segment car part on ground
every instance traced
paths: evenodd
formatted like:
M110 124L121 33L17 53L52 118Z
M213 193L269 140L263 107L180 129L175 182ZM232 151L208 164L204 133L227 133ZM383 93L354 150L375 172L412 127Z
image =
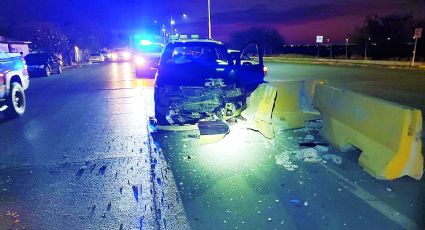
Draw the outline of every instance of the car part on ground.
M214 121L201 121L198 123L198 127L200 132L200 143L203 144L210 144L218 142L224 138L230 131L229 125L225 122L221 120L218 120Z
M342 151L346 150L354 146L363 151L358 161L371 175L379 179L392 180L406 175L419 180L423 177L423 156L421 151L422 147L421 137L422 133L422 115L420 110L408 107L372 97L356 93L341 89L331 87L325 84L317 84L314 99L314 105L323 114L324 124L321 133L327 140Z

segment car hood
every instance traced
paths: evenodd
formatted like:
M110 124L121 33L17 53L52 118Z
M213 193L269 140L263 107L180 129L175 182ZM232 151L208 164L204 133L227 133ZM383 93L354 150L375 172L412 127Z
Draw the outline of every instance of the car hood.
M209 66L187 65L181 64L179 65L161 66L158 71L158 75L156 81L156 86L160 87L167 86L213 86L210 84L220 84L219 86L227 85L235 83L234 71L228 67ZM220 79L217 81L212 79Z

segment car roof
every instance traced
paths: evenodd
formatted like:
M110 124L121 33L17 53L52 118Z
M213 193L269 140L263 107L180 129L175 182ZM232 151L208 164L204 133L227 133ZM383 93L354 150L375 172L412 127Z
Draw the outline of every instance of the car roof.
M213 44L222 45L224 44L219 41L218 41L207 39L189 39L185 40L176 40L169 42L174 45L190 44Z

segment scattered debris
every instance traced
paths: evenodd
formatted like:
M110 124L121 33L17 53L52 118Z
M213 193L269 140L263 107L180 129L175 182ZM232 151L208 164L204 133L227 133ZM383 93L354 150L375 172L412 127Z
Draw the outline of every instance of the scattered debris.
M319 152L328 152L329 148L324 145L321 145L319 144L315 146L315 149Z
M328 143L316 142L300 142L299 145L301 147L310 147L325 146L329 146L329 144Z
M332 162L338 165L341 165L342 163L342 158L339 156L332 154L326 154L321 157L325 160L332 160Z
M77 171L76 176L78 178L80 178L84 172L87 168L87 166L83 166Z
M290 201L292 205L293 205L297 207L301 207L302 205L300 200L296 199L291 199Z
M289 171L293 171L299 167L296 165L291 161L290 160L290 156L291 152L287 152L287 151L279 155L277 155L275 156L276 164L282 166L287 170Z
M107 165L103 165L100 169L99 167L99 173L100 175L104 175L105 171L106 171Z
M304 139L304 140L309 141L314 141L315 139L316 138L312 135L308 134Z
M136 186L132 186L133 193L136 200L137 203L139 199L138 196L138 187Z
M305 162L314 163L318 163L322 161L322 159L318 154L316 150L317 149L311 148L306 148L308 149L304 149L297 152L296 153L294 158L297 160L302 160Z

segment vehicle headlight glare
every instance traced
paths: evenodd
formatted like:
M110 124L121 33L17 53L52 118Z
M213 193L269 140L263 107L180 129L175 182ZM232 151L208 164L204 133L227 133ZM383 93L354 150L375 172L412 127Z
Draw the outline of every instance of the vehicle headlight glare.
M143 57L136 57L135 60L136 65L139 66L145 65L146 61Z

